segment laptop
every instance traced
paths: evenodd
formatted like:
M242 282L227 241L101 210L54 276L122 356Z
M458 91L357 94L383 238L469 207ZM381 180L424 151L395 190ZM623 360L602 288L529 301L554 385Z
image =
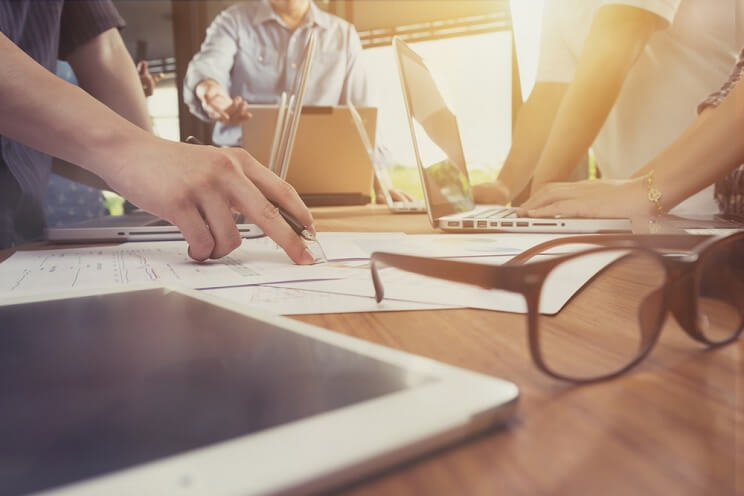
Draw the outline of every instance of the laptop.
M502 205L475 205L472 189L469 178L456 116L445 101L425 61L398 37L394 37L393 42L409 124L429 218L432 225L446 231L461 232L483 231L546 232L562 232L585 233L631 231L630 219L534 218L517 217L516 210Z
M45 230L47 240L58 243L97 242L154 241L184 240L183 236L178 227L141 209L132 213L119 216L106 216L63 226L49 227ZM240 236L247 239L261 237L265 234L258 226L248 223L241 216L235 215L236 223Z
M374 175L367 153L358 137L356 128L349 108L345 106L305 106L302 110L293 147L289 150L290 158L284 179L292 185L308 206L366 204L370 202ZM252 154L260 163L268 164L273 146L272 135L281 110L275 105L249 105L252 118L242 124L242 147ZM365 128L374 141L377 119L377 109L373 107L362 107L357 110Z
M421 200L408 201L402 200L393 200L391 195L392 183L387 170L378 156L374 143L366 129L363 120L356 107L349 101L348 106L356 129L359 137L366 151L373 169L379 188L388 207L392 213L422 213L426 212L426 204Z

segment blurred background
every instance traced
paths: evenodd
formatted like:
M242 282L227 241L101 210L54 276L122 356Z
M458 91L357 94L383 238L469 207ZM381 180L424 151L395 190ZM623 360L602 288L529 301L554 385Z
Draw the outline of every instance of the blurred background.
M390 43L393 35L401 36L427 60L449 104L458 116L467 162L474 182L495 177L508 151L515 112L533 86L538 53L543 0L315 0L319 7L353 23L360 35L376 99L380 103L379 122L395 160L393 179L396 185L411 191L418 191L418 176L396 68ZM220 11L237 2L232 1L164 0L114 0L128 25L122 34L134 61L147 60L151 74L164 76L147 102L156 133L167 139L177 140L189 135L197 136L205 142L210 142L210 127L191 115L183 105L180 93L182 79L189 61L202 43L207 26Z

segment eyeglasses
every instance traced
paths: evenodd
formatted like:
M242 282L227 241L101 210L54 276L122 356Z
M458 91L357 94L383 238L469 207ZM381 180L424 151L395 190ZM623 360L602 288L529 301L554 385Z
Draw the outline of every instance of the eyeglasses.
M738 339L744 328L744 231L723 237L683 235L595 235L560 238L537 245L500 266L377 252L371 255L371 270L377 301L383 301L384 291L378 266L382 264L422 275L522 294L527 302L528 337L530 354L538 368L552 377L579 383L607 380L628 371L647 356L658 338L668 311L672 312L684 332L693 339L709 347L721 346ZM540 304L545 294L566 284L579 269L586 271L587 266L597 267L597 273L577 290L556 315L540 314ZM579 248L588 244L597 246L576 252L550 256L549 260L529 261L535 256L556 248Z

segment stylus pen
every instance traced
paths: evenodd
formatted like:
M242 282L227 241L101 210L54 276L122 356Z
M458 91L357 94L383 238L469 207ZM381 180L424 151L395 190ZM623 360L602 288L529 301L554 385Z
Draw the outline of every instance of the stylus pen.
M296 233L304 239L310 241L317 241L315 235L305 226L299 221L295 217L273 201L269 200L278 210L279 213L282 217ZM186 143L197 145L203 145L195 136L190 136L185 139Z

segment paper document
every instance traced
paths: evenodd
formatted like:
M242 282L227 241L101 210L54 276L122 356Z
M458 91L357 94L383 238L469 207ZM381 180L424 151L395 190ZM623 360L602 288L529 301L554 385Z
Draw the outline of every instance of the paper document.
M391 236L387 233L321 233L319 237L330 260L339 260L368 258L374 251L379 251L436 258L448 258L512 256L546 241L567 236L556 234L532 234L510 233L480 234L447 234L403 235ZM554 249L550 253L557 254L580 249L580 244Z
M193 261L187 254L187 244L182 241L125 243L117 246L18 252L0 265L0 294L8 296L54 292L84 288L107 288L154 282L180 285L195 289L289 281L346 277L357 269L349 269L338 264L324 264L309 266L294 265L285 253L269 238L244 240L241 247L222 259L198 263Z
M498 290L487 290L475 286L422 276L392 268L383 268L380 272L385 298L406 301L432 303L482 309L521 313L527 313L526 302L521 294ZM618 256L618 252L609 252L581 258L581 263L570 263L562 265L551 273L550 282L543 287L539 309L541 313L551 315L557 314L573 295L590 279L599 271ZM374 297L374 288L369 270L364 274L360 273L341 280L283 283L273 285L278 287L318 291L350 295ZM491 257L487 259L478 259L478 263L498 265L505 263L508 259L504 257Z
M453 308L458 308L453 306L428 303L402 301L387 299L378 305L374 298L295 289L270 286L247 286L207 290L210 294L234 301L248 308L253 308L280 315L322 314L335 313L390 311L415 310L431 310Z

